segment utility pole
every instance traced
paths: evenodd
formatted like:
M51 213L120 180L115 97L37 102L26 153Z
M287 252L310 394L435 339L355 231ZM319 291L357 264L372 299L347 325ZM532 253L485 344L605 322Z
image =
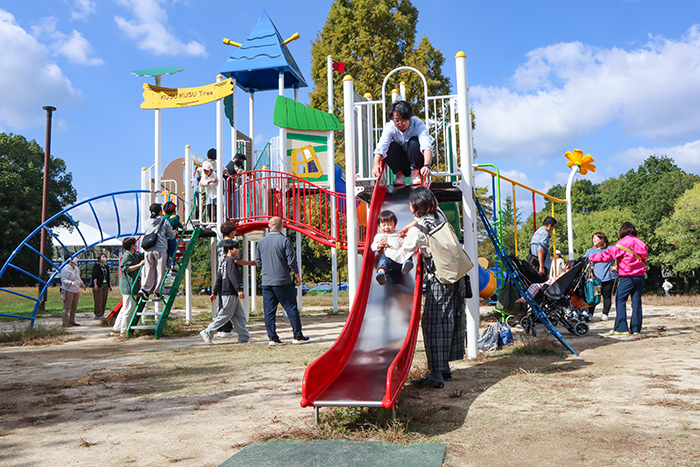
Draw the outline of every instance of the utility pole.
M41 221L42 225L46 222L48 214L49 175L50 171L51 137L52 113L57 108L50 106L44 106L43 108L46 112L46 137L43 182L42 205L42 217ZM41 231L41 235L39 273L39 277L44 283L47 279L46 268L46 262L44 258L46 255L46 226ZM43 312L45 308L46 296L45 294L39 303L38 310ZM40 294L44 284L39 283L38 288Z

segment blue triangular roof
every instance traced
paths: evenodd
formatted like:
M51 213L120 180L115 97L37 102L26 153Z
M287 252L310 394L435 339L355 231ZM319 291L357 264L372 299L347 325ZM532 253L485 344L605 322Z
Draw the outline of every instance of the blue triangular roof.
M248 38L241 46L236 48L221 70L221 74L228 78L233 77L240 88L247 91L254 91L277 90L279 86L279 71L284 70L284 88L308 87L298 66L292 56L275 26L270 19L265 10L263 10L260 19Z

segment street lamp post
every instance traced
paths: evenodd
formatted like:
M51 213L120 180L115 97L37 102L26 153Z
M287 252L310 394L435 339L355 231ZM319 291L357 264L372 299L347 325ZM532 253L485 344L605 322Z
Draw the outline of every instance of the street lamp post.
M42 217L41 222L43 226L48 216L48 204L49 182L51 143L51 134L52 114L57 108L50 106L44 106L43 108L46 112L46 137L43 182L42 205ZM47 278L46 275L46 263L44 259L46 255L46 226L41 231L39 275L40 279L45 282ZM46 299L46 295L44 295L39 305L39 311L44 311ZM38 288L40 294L43 288L43 284L39 283Z

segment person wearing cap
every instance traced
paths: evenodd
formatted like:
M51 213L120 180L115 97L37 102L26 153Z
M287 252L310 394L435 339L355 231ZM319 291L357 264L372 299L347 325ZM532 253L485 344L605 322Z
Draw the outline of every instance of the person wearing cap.
M202 175L199 183L204 191L206 199L206 216L208 222L214 222L216 218L216 205L217 195L216 190L218 182L218 178L214 169L213 164L209 161L202 162Z
M80 270L77 266L74 258L70 257L66 259L69 261L61 270L60 276L61 278L61 297L64 303L62 311L62 325L65 327L80 326L75 321L75 316L79 299L79 290L81 286L86 291L86 287L81 279L80 274Z
M552 265L551 269L549 273L549 279L555 278L562 274L564 265L565 263L561 256L561 251L556 249L555 254L555 258Z
M147 301L150 294L155 292L157 299L160 299L160 289L166 269L167 263L167 239L173 239L176 235L169 222L162 218L161 214L162 210L161 205L157 203L152 203L149 208L151 214L144 232L144 237L152 232L158 232L156 245L151 249L145 252L145 263L142 275L143 281L139 294L142 299Z
M212 336L225 322L232 321L238 335L238 343L253 342L249 332L246 327L245 313L240 299L244 298L244 293L241 286L234 258L239 255L240 247L236 240L226 239L222 241L222 246L226 256L218 270L214 289L209 301L213 303L218 297L222 297L216 318L200 334L205 343L212 344Z

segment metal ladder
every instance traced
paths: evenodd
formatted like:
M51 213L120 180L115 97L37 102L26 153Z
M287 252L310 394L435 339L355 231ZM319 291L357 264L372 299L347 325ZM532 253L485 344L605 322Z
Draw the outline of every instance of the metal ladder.
M175 254L175 262L178 266L178 270L173 280L168 294L164 301L163 309L159 312L148 310L147 305L155 300L145 301L139 297L137 303L136 308L131 320L128 324L126 334L127 339L131 336L133 330L154 330L155 339L160 338L163 334L164 329L171 309L173 305L181 283L185 275L187 266L194 252L195 247L201 233L204 229L200 227L195 227L189 237L182 235L178 243L178 248ZM165 283L170 273L172 262L168 268L158 289L162 292ZM151 317L155 324L149 325L144 323Z

